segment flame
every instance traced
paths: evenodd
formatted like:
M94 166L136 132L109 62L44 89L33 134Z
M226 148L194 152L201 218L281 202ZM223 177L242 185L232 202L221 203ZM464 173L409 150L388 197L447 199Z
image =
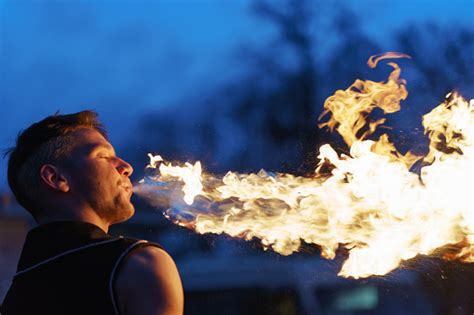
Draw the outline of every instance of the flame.
M262 245L284 255L289 255L299 249L302 241L320 246L322 254L327 259L335 258L337 249L341 247L347 249L348 257L338 275L357 278L385 274L398 267L400 263L420 255L429 255L449 246L456 248L444 257L474 263L474 217L472 194L474 122L474 100L468 102L456 93L448 94L446 101L424 116L422 123L430 139L429 152L424 158L411 153L400 154L385 134L374 140L367 139L385 119L369 122L367 117L374 108L381 108L386 114L398 111L402 100L408 96L404 80L400 79L400 69L397 64L389 62L393 69L386 82L379 82L356 80L348 89L336 91L324 104L325 111L320 118L330 113L330 120L318 126L337 130L350 148L349 155L339 154L327 143L319 148L319 161L312 177L300 177L289 174L267 172L262 170L256 174L243 174L229 172L222 177L203 172L200 162L183 164L166 162L159 156L150 155L150 168L159 168L157 173L142 180L136 191L161 206L171 207L165 214L176 223L193 229L200 233L223 233L248 240L255 237L261 240ZM390 53L369 58L369 66L375 67L381 59L407 57L403 54ZM419 174L409 171L413 163L422 159L424 164ZM330 174L323 173L330 167Z
M182 190L184 193L184 201L188 204L192 204L194 199L198 195L203 194L202 188L203 188L201 181L201 174L202 170L200 162L197 162L193 165L189 163L185 163L184 166L173 166L170 164L166 164L164 163L159 165L159 170L162 175L161 180L174 180L176 179L184 183ZM159 155L153 156L152 154L148 154L150 160L150 164L146 167L151 168L156 168L159 163L163 161L162 157Z

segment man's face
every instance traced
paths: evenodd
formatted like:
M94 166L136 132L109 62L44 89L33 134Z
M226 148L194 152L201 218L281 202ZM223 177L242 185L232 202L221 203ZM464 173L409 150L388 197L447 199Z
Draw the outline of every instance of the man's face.
M114 147L99 133L95 130L87 128L82 128L70 133L77 144L73 150L70 158L67 163L66 173L70 188L70 192L76 201L92 209L104 220L111 224L124 221L131 217L134 213L134 207L130 200L132 193L132 187L129 177L133 173L133 168L126 162L115 155Z

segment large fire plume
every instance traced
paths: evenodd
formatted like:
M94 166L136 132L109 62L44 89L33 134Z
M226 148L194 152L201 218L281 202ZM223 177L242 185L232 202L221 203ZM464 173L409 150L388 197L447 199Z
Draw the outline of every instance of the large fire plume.
M223 233L248 240L259 238L264 248L270 248L283 255L289 255L298 250L302 241L320 246L323 257L333 259L338 248L345 248L349 255L338 275L356 278L387 274L402 262L418 256L443 252L445 258L474 263L474 231L473 184L474 99L468 102L456 93L448 94L445 101L423 117L422 123L430 141L427 156L418 156L410 152L401 155L385 133L375 140L367 139L386 120L368 121L367 117L376 108L380 108L386 115L400 110L400 102L408 96L405 81L400 78L400 68L395 62L389 62L393 69L386 82L356 80L347 90L339 90L324 102L325 111L320 118L331 116L318 126L338 131L350 149L349 155L339 153L327 143L319 148L318 163L312 176L302 177L289 174L261 171L255 174L244 174L229 172L222 177L202 171L201 163L171 163L150 154L150 168L154 173L142 180L134 191L150 200L156 206L168 208L165 215L177 224L191 228L200 233ZM389 53L370 58L368 63L373 69L381 59L409 57L398 53ZM419 172L410 171L414 163L421 165Z

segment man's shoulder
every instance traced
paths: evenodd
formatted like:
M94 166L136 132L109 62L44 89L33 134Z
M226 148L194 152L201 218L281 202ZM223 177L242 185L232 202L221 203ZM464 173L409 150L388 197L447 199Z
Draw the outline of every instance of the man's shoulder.
M141 246L132 251L124 261L117 276L115 287L121 309L128 310L125 314L129 313L129 310L143 311L143 314L156 314L145 309L156 309L173 310L173 314L182 313L183 293L181 282L175 262L167 252L162 249L155 246Z
M151 273L160 273L161 270L171 267L175 267L174 261L170 255L164 250L158 247L154 246L140 246L132 251L130 255L126 258L120 274L124 274Z

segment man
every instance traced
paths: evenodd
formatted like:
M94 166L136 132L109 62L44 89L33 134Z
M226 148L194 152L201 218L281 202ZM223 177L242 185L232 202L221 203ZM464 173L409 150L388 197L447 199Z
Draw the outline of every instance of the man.
M132 186L129 177L133 172L132 166L117 156L94 112L84 111L75 114L50 116L32 125L18 136L16 146L9 151L8 180L12 191L21 205L32 214L39 225L28 233L21 255L17 271L2 306L1 315L32 314L183 314L183 290L177 269L171 257L156 244L138 240L112 236L107 233L110 225L125 221L134 214L134 207L131 202Z

